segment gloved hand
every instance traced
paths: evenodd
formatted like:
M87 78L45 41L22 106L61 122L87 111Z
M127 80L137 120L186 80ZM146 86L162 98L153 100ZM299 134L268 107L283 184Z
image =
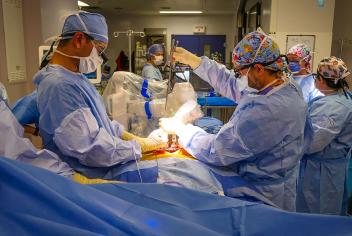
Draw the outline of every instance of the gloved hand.
M149 134L148 138L149 138L160 141L166 143L168 142L168 135L167 133L162 130L164 129L157 129L153 131Z
M177 134L179 137L182 132L183 132L186 125L203 116L199 106L196 101L192 100L189 100L181 106L173 117L169 118L161 118L159 121L159 125L163 131L164 130L166 133L173 134Z
M159 140L152 138L143 138L132 134L128 132L124 131L121 136L121 140L122 139L127 141L134 140L141 146L141 150L143 154L144 153L156 150L160 148L163 148L167 145L160 140Z
M176 47L176 49L174 53L173 54L173 59L178 62L180 62L184 64L190 65L192 69L196 69L201 63L201 58L193 54L185 49L181 47Z
M169 118L161 118L159 121L159 125L162 130L169 134L175 134L179 135L184 129L186 126L180 119L173 117Z
M203 114L200 107L196 101L194 100L189 100L182 105L175 114L174 117L181 121L185 124L191 123L196 120L202 117L203 115Z

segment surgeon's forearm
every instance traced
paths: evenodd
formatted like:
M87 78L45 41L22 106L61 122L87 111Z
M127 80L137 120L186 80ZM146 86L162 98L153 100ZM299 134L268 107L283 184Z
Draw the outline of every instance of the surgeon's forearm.
M138 143L134 141L124 141L108 133L104 128L100 128L95 118L92 114L89 109L79 109L63 120L62 125L55 130L54 141L60 150L65 155L70 156L78 159L80 163L88 166L97 167L107 167L126 162L132 160L141 158L141 149Z
M202 57L201 63L194 71L199 77L211 85L215 90L215 91L228 98L234 101L238 101L240 97L240 92L237 88L237 82L233 71L228 70L225 66L217 63L218 62L213 61L206 57Z
M220 166L224 166L220 159L216 155L212 154L212 149L213 143L215 139L215 134L209 134L199 127L195 126L189 124L182 130L176 133L179 137L179 142L184 149L197 159L205 163Z

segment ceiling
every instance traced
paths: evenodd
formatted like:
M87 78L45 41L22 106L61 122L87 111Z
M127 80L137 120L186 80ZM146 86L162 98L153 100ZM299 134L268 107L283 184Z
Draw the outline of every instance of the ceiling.
M160 10L165 10L192 11L199 10L203 11L203 14L216 14L229 15L234 14L237 10L237 5L239 0L81 0L91 6L87 7L83 7L82 10L94 11L107 13L114 14L119 14L154 15L158 15Z

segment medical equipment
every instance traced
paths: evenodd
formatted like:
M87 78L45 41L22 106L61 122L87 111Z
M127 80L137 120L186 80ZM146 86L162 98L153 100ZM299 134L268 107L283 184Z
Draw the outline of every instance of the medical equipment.
M168 81L161 81L147 80L133 73L120 71L114 73L107 86L103 95L103 99L109 116L114 120L116 120L126 128L130 132L141 137L145 137L158 127L159 118L173 116L184 103L190 100L196 101L197 97L195 91L190 83L176 83L171 93L167 96L169 101L165 110L167 85Z
M168 102L168 95L171 91L172 82L173 76L175 69L175 64L173 60L173 54L175 51L178 44L178 41L175 41L175 39L172 39L172 41L170 53L168 61L169 69L169 76L167 86L166 96L165 109L166 110Z
M145 37L145 33L143 32L136 32L132 30L128 30L126 31L117 31L113 33L113 35L115 38L119 37L120 34L126 34L127 38L128 36L129 53L129 72L133 71L132 70L132 36L135 35L139 35L141 37Z

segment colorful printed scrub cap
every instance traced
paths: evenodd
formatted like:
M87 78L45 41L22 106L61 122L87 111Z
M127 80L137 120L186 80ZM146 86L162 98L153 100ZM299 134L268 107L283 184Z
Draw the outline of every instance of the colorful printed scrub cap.
M262 64L265 68L277 71L283 71L285 62L281 57L279 47L276 42L275 42L259 28L257 31L247 34L236 46L233 51L233 59L234 69L239 69L243 67L247 67L256 64Z
M335 85L340 79L345 79L350 73L345 63L340 59L333 56L331 57L326 57L320 61L320 62L317 69L318 74L319 74L325 78L331 79L334 80Z
M309 63L311 61L312 57L312 55L311 48L304 44L298 44L290 48L287 54L289 55L290 54L296 55L299 59L303 59L305 61Z

